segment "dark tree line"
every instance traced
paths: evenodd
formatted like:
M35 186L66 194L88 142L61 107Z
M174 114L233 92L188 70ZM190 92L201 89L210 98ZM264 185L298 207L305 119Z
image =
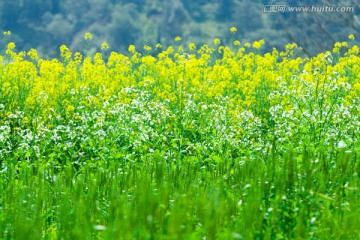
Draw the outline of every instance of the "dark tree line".
M83 37L84 33L91 32L94 36L90 48L99 48L103 41L107 41L112 50L125 52L129 44L133 44L140 48L145 44L153 46L160 42L163 46L174 44L174 39L177 35L182 37L183 44L193 42L199 45L206 43L211 43L214 38L220 38L222 43L228 44L236 38L242 42L264 39L267 43L264 50L271 50L273 46L281 49L286 43L295 42L302 47L306 55L312 55L331 48L335 41L344 41L349 34L360 35L359 9L360 5L356 0L333 1L329 0L304 0L300 1L288 0L262 0L257 1L245 0L138 0L21 0L1 0L0 5L0 30L12 32L11 39L16 42L18 50L27 50L35 47L45 57L53 57L58 55L58 49L61 44L65 44L74 50L84 49L85 45ZM354 12L338 12L334 13L324 12L299 13L287 12L266 13L262 11L263 5L278 5L283 4L287 6L308 6L312 5L349 6L354 8ZM228 30L233 26L237 27L238 31L233 37Z

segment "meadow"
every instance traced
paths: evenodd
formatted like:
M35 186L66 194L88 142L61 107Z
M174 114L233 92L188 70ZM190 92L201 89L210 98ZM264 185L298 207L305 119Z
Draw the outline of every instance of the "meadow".
M313 57L301 57L301 49L295 44L289 44L284 51L261 52L262 40L246 44L234 39L232 46L224 46L219 39L215 39L213 45L182 45L180 36L175 39L173 46L164 48L159 44L138 49L131 45L126 53L108 52L106 42L94 56L72 51L65 45L61 46L59 59L41 59L34 48L27 52L17 52L15 43L6 43L0 58L0 239L360 239L360 57L354 36L350 34L348 42L337 42L332 49ZM84 41L91 41L92 35L87 33Z

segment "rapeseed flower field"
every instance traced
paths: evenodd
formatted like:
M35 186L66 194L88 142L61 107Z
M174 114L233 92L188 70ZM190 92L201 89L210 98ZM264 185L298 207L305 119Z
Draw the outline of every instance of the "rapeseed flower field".
M264 54L260 52L264 39L248 44L235 39L230 47L222 44L220 39L215 39L213 45L181 44L181 37L176 37L173 46L164 48L159 44L138 49L131 44L127 53L107 52L109 45L104 41L99 52L91 56L83 52L73 52L65 45L60 47L59 59L41 59L34 48L27 52L17 52L15 43L11 42L4 46L0 60L0 239L360 239L360 59L355 37L350 34L349 41L336 43L333 49L313 57L300 57L301 49L295 44L289 44L282 53L276 49ZM86 33L83 40L92 41L92 33ZM230 32L234 34L237 28L231 28Z

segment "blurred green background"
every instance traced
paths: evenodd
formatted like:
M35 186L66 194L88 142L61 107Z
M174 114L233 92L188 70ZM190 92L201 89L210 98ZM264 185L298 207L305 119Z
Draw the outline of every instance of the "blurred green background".
M11 36L0 36L2 49L6 41L15 41L18 50L28 50L35 47L39 52L41 57L57 57L60 44L66 44L73 52L84 48L85 42L82 36L87 32L91 32L94 37L86 47L93 51L99 50L101 43L105 41L109 43L111 51L118 51L125 52L130 44L136 45L139 49L145 44L152 46L160 42L164 47L175 44L174 37L182 36L182 44L193 42L199 45L206 43L212 44L214 38L219 38L224 45L239 39L241 43L263 39L267 42L262 51L267 51L275 47L281 50L286 43L295 42L304 49L304 54L309 56L332 48L335 41L346 41L349 34L359 35L360 31L359 11L360 7L360 1L356 0L331 1L327 0L256 0L161 0L29 0L0 0L0 30L12 32ZM352 7L353 11L343 12L329 12L323 11L303 12L290 12L287 7L319 6ZM228 29L234 25L238 30L233 36ZM285 11L275 10L271 7L287 6Z

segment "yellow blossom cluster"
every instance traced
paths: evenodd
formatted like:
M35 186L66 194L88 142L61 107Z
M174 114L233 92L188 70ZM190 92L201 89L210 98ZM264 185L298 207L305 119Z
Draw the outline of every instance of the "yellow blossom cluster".
M128 88L134 88L150 92L155 100L167 101L174 106L180 106L188 94L192 95L194 100L212 104L217 97L227 97L229 101L228 112L235 116L245 110L262 114L268 112L269 107L279 104L291 106L307 94L326 94L330 96L335 88L342 89L338 96L349 104L360 95L360 70L359 47L347 42L335 43L333 50L310 58L304 58L296 55L300 50L296 44L288 44L283 52L276 50L263 54L260 50L265 40L242 44L236 39L231 46L224 46L219 39L215 39L213 46L205 45L197 47L193 42L186 47L178 46L161 49L161 45L145 46L139 52L132 44L128 49L128 53L123 54L112 51L106 59L100 52L91 57L85 57L79 52L74 53L65 45L60 46L60 58L49 60L39 58L35 49L31 49L28 53L16 52L15 43L8 43L4 56L0 56L0 103L6 109L0 112L2 121L6 120L7 114L20 110L45 121L53 111L58 111L69 117L80 108L101 108L105 101L130 102L132 96L121 90ZM290 94L282 94L282 97L272 98L272 94L283 90L285 85ZM90 40L93 36L88 32L84 38ZM102 45L103 51L109 48L105 41ZM230 32L235 33L237 28L232 28ZM181 38L177 37L175 41L180 42ZM355 39L351 34L348 39Z

